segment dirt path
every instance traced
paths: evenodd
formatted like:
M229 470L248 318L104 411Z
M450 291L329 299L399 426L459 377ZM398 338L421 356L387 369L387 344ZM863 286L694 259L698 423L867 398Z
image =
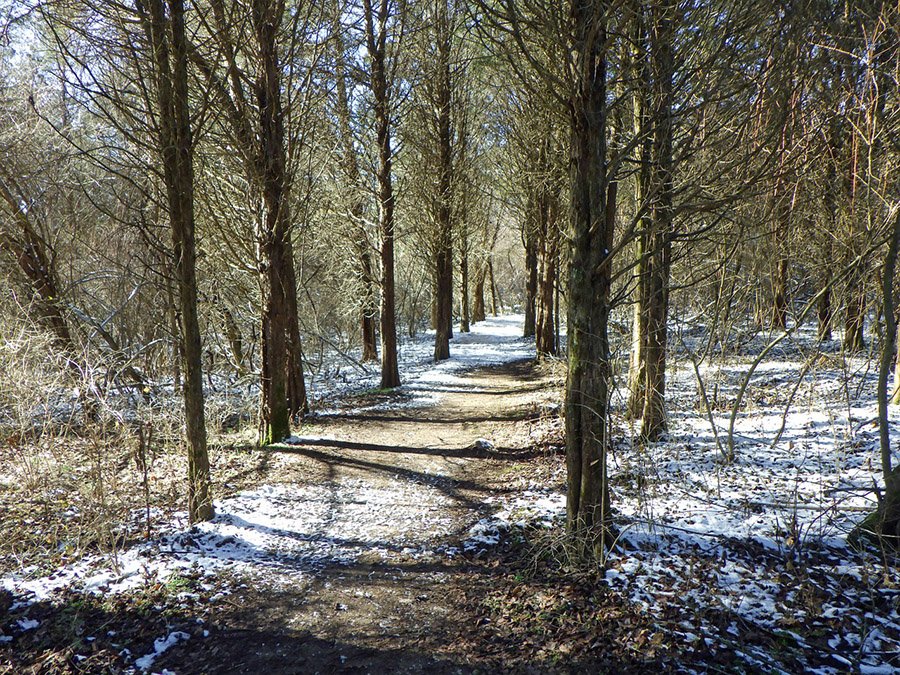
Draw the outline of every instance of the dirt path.
M472 573L485 574L455 551L470 526L492 508L489 502L513 486L526 459L535 456L534 442L544 407L553 400L548 376L526 361L479 371L454 378L454 384L436 386L442 398L429 408L339 414L320 417L304 428L297 444L277 450L277 480L322 487L327 504L315 503L321 513L314 539L332 546L333 555L317 558L315 574L298 574L296 583L249 585L219 604L208 627L209 636L171 649L154 663L153 670L168 668L176 672L291 673L472 672L477 669L452 654L451 643L472 618L460 613L459 591Z

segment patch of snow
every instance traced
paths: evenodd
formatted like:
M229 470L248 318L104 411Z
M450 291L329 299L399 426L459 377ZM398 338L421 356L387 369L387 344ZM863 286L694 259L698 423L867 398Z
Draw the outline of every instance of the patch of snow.
M534 340L522 337L524 315L502 315L472 324L470 333L455 332L450 342L450 358L436 364L433 359L434 331L428 331L416 338L400 344L398 355L402 386L395 390L395 396L389 401L358 409L356 411L414 409L434 405L441 399L445 390L470 386L460 375L476 368L503 364L534 357ZM312 380L311 389L315 392L318 387L330 398L346 391L372 389L379 385L380 373L357 371L344 375L342 382ZM327 415L337 412L324 408L318 414Z
M166 651L180 642L187 641L191 636L186 632L176 631L163 638L155 639L153 647L153 651L135 660L135 666L142 671L146 671L150 669L157 658Z

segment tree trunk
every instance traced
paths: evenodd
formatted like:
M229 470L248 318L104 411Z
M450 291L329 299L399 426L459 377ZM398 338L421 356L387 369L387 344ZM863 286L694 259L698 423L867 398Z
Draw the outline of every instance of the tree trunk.
M263 290L263 362L261 386L261 443L266 444L281 441L290 434L290 418L299 416L307 409L296 297L296 280L290 235L291 228L289 183L286 160L284 122L281 99L281 69L277 47L278 32L283 12L280 3L269 0L254 0L252 7L253 27L259 51L255 91L259 109L259 130L257 162L257 176L262 181L263 230L259 233Z
M493 259L491 256L488 260L487 268L491 294L491 310L494 317L499 316L498 306L502 309L502 299L500 299L499 293L495 281Z
M464 220L462 224L460 235L460 333L466 333L470 332L470 309L469 286L469 251L468 228Z
M864 284L859 275L855 274L850 276L850 286L847 291L848 295L845 318L845 329L843 341L843 349L850 353L857 353L865 350L864 327L865 320L866 302Z
M444 360L450 357L449 341L452 335L453 281L453 257L452 244L453 224L452 197L453 157L451 121L451 36L447 4L445 0L438 2L438 10L435 22L437 53L437 80L435 88L435 100L437 120L438 162L439 171L436 252L435 258L436 322L434 357L436 361Z
M214 514L210 491L210 474L206 440L204 397L202 385L202 346L197 309L196 256L194 210L193 144L188 103L187 44L185 36L183 0L169 0L166 8L161 0L148 0L149 16L141 14L141 19L153 47L157 84L159 139L174 255L174 268L180 312L182 349L184 358L184 383L183 388L188 456L188 514L191 522L210 519Z
M647 274L647 267L646 258L643 252L646 248L646 239L645 235L640 235L636 241L637 271L637 285L633 309L633 317L631 347L629 363L628 390L629 394L626 406L626 417L630 420L635 420L641 417L643 410L644 398L646 350L647 326L645 309L647 305L646 299L647 295L645 289Z
M651 171L652 191L650 217L648 292L646 313L647 329L644 398L641 435L644 440L650 442L658 440L667 430L665 403L665 381L671 252L671 241L673 234L673 126L674 31L676 4L670 0L651 7L650 60L652 84L650 91L650 113L653 125L653 134Z
M335 57L337 106L337 117L341 135L344 169L351 188L357 191L350 208L350 215L355 232L353 238L358 266L359 281L362 288L362 299L360 309L360 322L361 358L363 362L378 360L376 319L377 315L376 280L374 274L370 244L364 221L365 208L364 187L358 162L351 122L349 100L347 89L347 71L344 54L345 46L343 39L340 8L336 6L334 16Z
M571 126L569 268L568 326L569 334L569 365L565 401L567 483L567 529L583 553L602 559L604 549L613 542L607 475L609 386L611 378L608 332L610 301L611 267L608 253L612 246L614 220L615 184L608 180L606 161L606 14L609 6L604 2L585 3L575 2L571 5L573 72L577 74L569 109Z
M484 321L486 317L485 309L484 288L486 279L487 269L486 264L482 264L480 267L476 277L472 315L472 323Z
M826 276L823 282L826 286L819 298L817 302L817 333L819 341L830 341L832 336L831 327L832 318L831 297L831 290L827 287L831 281L830 276Z
M554 355L557 353L555 336L555 310L554 295L556 283L559 236L557 235L559 203L557 196L548 192L541 197L540 260L540 272L537 293L537 312L536 353L540 356Z
M288 312L288 335L286 369L288 408L291 419L298 422L309 410L303 367L303 354L299 323L299 311L297 299L297 285L292 242L288 239L285 249L286 266L285 270L287 277L285 281L287 289L286 296Z
M534 336L536 331L536 302L538 283L538 273L539 223L534 221L540 218L539 209L535 195L531 194L528 199L528 203L523 233L523 240L525 252L526 283L525 292L525 299L524 337Z
M222 320L222 324L232 357L237 376L242 376L246 374L247 370L245 363L242 334L239 327L231 311L220 301L218 307Z
M788 259L782 255L776 263L773 278L773 328L780 330L786 330L787 326L788 310L788 296L787 292L788 284Z
M895 217L891 233L891 238L882 268L882 300L884 309L885 331L880 357L877 393L880 448L885 491L876 511L863 521L853 533L856 538L862 535L878 538L886 538L894 546L900 545L900 467L893 468L888 411L889 398L888 385L891 370L894 363L897 329L894 304L894 281L898 252L900 248L900 212Z
M628 386L629 396L626 405L626 417L632 421L642 417L645 398L649 295L650 249L648 239L652 225L646 203L650 195L652 140L649 118L649 92L651 80L644 10L638 4L634 21L634 62L639 79L633 90L633 131L639 142L636 149L639 169L634 177L634 202L639 220L639 233L635 241L636 275L637 284L635 293Z
M381 317L382 365L381 388L397 388L400 384L397 349L394 265L394 201L392 175L390 96L387 79L386 60L387 23L389 11L389 0L379 0L377 17L373 10L373 0L364 0L366 38L371 68L371 88L373 93L375 126L378 155L377 178L378 186L379 228L381 235ZM379 30L376 34L376 21Z

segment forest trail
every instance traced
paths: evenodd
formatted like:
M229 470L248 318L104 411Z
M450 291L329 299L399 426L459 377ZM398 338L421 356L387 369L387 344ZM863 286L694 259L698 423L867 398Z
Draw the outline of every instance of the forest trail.
M458 375L428 388L439 400L428 408L393 408L382 406L315 417L288 446L276 446L271 453L277 457L276 481L317 488L317 522L298 538L327 544L332 555L292 558L286 550L276 574L283 577L274 584L270 577L238 589L212 612L208 637L177 646L160 657L153 669L169 668L175 672L313 673L318 672L469 672L473 669L440 652L472 619L460 613L457 595L475 569L458 549L469 528L491 508L490 502L520 477L524 461L535 456L534 435L546 407L556 402L549 375L527 360Z

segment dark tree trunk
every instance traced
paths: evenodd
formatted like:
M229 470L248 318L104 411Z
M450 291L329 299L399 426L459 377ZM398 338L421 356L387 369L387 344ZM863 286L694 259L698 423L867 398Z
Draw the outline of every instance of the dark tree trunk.
M667 328L671 258L671 240L673 233L673 125L674 31L676 4L668 0L651 7L650 48L650 64L652 85L650 89L650 113L653 125L651 176L653 196L650 201L650 234L648 238L649 269L647 278L648 288L646 315L647 327L644 397L641 436L646 441L657 441L667 430L665 403Z
M188 457L188 511L191 522L210 519L214 514L210 490L210 472L207 452L202 374L202 346L197 309L196 256L194 210L193 144L188 103L187 44L185 34L183 0L169 0L166 7L161 0L148 0L149 16L141 12L140 17L152 45L157 80L158 122L159 141L172 237L175 273L181 322L180 328L184 363L183 395L185 410Z
M309 410L303 367L303 354L299 323L299 311L297 299L297 286L292 244L289 239L284 249L287 262L285 270L287 278L285 282L287 287L286 298L288 310L288 335L286 369L287 389L289 414L292 420L299 421Z
M498 308L502 309L502 299L500 298L498 289L495 280L493 258L491 257L488 261L487 268L491 294L491 311L493 316L499 316L500 312Z
M453 281L453 256L452 245L453 223L452 197L453 157L451 119L451 37L447 4L442 0L439 4L435 23L437 51L437 80L435 88L439 175L438 182L438 203L435 266L435 288L436 330L434 356L436 362L450 357L449 341L452 335Z
M539 356L553 355L557 353L555 334L555 310L554 295L557 277L557 266L559 238L557 234L559 205L557 196L547 191L540 200L541 204L540 253L540 270L537 294L537 312L536 351Z
M866 300L863 282L858 275L850 275L850 286L847 291L848 296L845 313L845 329L843 341L843 349L848 352L853 353L864 351L866 347L864 335Z
M474 297L472 315L472 323L484 321L486 317L484 293L484 288L486 279L487 269L486 264L482 264L477 274L474 292Z
M832 319L831 296L831 290L827 287L830 282L830 278L826 277L824 281L825 287L817 302L817 322L818 328L817 332L819 341L826 341L831 340L832 335L831 328Z
M463 221L460 236L460 333L466 333L470 332L470 308L469 285L469 252L468 229Z
M538 231L539 223L535 222L540 216L536 195L529 195L525 224L523 228L523 238L525 253L526 278L525 299L524 337L530 337L536 334L536 302L538 283L538 259L539 237Z
M259 234L264 314L262 322L263 362L261 385L261 443L266 444L281 441L290 434L290 419L302 414L307 409L296 297L296 280L290 235L291 228L289 183L286 160L284 123L281 99L281 69L277 48L278 32L284 9L282 3L271 0L254 0L252 7L253 26L259 51L255 91L259 113L259 134L256 172L262 183L263 217Z
M606 104L606 14L609 6L604 2L585 3L575 2L571 5L573 71L576 75L570 106L571 144L570 180L571 206L569 241L569 294L568 298L569 364L565 404L567 483L567 529L584 553L600 558L604 548L612 544L612 528L607 476L609 386L611 378L608 330L610 299L611 267L608 254L613 241L615 183L610 183L607 175L606 138L607 115Z
M378 152L377 180L378 184L379 228L381 235L381 292L382 388L394 388L400 385L397 348L394 265L394 201L392 177L390 94L386 73L387 59L386 47L389 0L378 0L377 16L373 9L373 0L364 0L364 13L366 37L371 70L371 88L373 93L376 140Z
M773 277L773 328L783 330L787 329L788 307L788 273L789 265L787 257L780 257L775 266Z
M896 214L892 228L888 249L882 266L881 293L884 310L885 332L882 342L877 390L878 414L881 466L884 479L885 494L881 497L877 510L861 523L853 534L857 538L861 535L883 539L895 547L900 545L900 467L893 468L888 409L890 396L888 385L892 368L895 362L895 353L897 330L894 303L894 282L898 253L900 249L900 214Z
M350 208L350 215L354 230L353 240L358 265L359 281L362 288L362 300L360 306L360 322L361 358L363 362L378 360L377 343L377 308L376 285L370 244L365 225L364 216L365 212L364 187L359 167L351 124L343 37L340 10L336 6L334 20L337 106L337 116L341 134L344 169L351 187L357 191Z

